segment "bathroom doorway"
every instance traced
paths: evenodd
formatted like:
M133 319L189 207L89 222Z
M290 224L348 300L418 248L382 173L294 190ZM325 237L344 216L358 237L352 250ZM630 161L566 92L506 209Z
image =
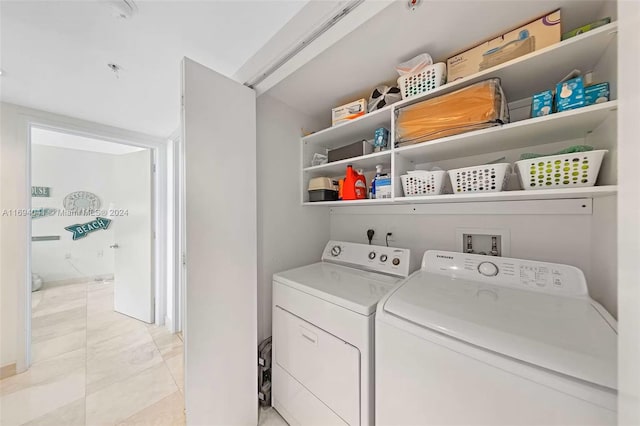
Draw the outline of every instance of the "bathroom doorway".
M160 248L156 233L158 224L156 210L156 176L157 150L150 147L124 143L52 128L33 126L30 132L31 186L30 268L31 272L29 341L30 369L25 374L65 387L62 393L51 386L52 395L40 397L56 402L55 407L48 404L14 413L18 422L38 420L51 423L74 418L83 424L119 423L123 421L144 423L160 412L174 420L171 424L182 424L184 416L183 343L180 335L172 333L159 320L157 300L161 289L156 259ZM26 398L41 385L30 380L30 386L18 389L9 397ZM137 390L134 399L126 389Z
M147 323L154 323L153 248L153 163L151 149L121 144L40 128L33 128L31 134L31 190L32 196L31 261L33 289L57 287L82 282L97 282L112 281L114 289L114 311Z

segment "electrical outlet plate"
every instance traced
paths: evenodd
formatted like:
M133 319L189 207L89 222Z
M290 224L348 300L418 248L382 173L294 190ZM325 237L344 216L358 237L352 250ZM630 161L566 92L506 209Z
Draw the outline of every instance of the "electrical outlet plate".
M510 257L510 231L507 229L485 228L456 228L456 250L463 253L467 253L467 236L472 236L472 246L474 254L490 254L492 243L492 236L497 238L499 256L506 257Z

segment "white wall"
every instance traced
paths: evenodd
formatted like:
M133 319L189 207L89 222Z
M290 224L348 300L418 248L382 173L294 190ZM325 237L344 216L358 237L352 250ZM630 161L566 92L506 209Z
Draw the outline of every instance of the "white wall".
M637 138L640 133L640 121L637 116L640 109L640 58L637 53L640 49L640 0L619 0L619 49L621 53L618 58L619 80L619 97L620 107L618 128L619 136L619 153L618 160L620 185L618 211L618 241L619 303L619 344L618 351L619 373L618 377L619 391L619 425L640 425L640 334L640 187L638 183L638 160L640 156L640 145Z
M329 234L329 218L328 209L324 207L303 207L300 202L301 132L303 127L306 131L318 130L320 123L312 120L268 95L261 95L257 102L257 139L258 219L258 335L259 341L271 335L272 275L276 272L319 261Z
M71 232L63 229L67 226L85 223L96 218L94 216L68 216L58 215L32 219L32 236L60 235L59 241L32 241L32 271L39 274L45 282L83 278L114 274L114 257L109 245L113 244L113 228L94 232L81 239L73 241ZM101 202L101 209L108 209L114 198L117 189L112 182L118 155L116 155L32 144L32 186L50 186L51 197L32 197L32 208L47 207L62 209L64 196L75 191L88 191L97 195Z
M411 249L414 269L419 268L421 257L427 249L434 249L456 251L456 228L502 228L510 231L510 257L536 260L573 265L584 271L592 297L600 302L615 316L617 311L615 267L615 196L601 199L594 199L593 215L576 214L564 215L532 215L498 214L490 215L468 214L340 214L340 208L331 214L331 239L363 243L367 243L366 230L372 228L376 231L373 244L384 245L385 232L393 232L393 242L389 245ZM613 252L607 265L600 259L592 259L592 245L599 245L602 252ZM592 231L596 226L593 220L597 220L597 232Z
M108 140L127 141L158 150L158 160L163 162L166 140L138 133L46 112L5 103L0 103L0 209L29 209L31 196L28 185L29 163L28 131L30 122L55 128L63 128L88 135L99 135ZM27 368L27 327L31 313L26 307L30 291L27 249L30 220L26 217L0 216L0 367L17 362L18 373ZM167 200L160 192L161 188L156 188L156 209ZM166 236L166 227L158 227L158 237ZM161 276L167 262L160 261L161 269L157 275ZM165 223L159 211L157 219L159 223ZM162 259L163 253L159 254L158 259ZM160 280L164 285L162 276Z
M618 318L618 246L617 207L618 197L613 196L594 199L593 212L591 217L590 244L586 247L590 249L590 255L587 259L589 264L587 279L591 297L601 303L614 317Z

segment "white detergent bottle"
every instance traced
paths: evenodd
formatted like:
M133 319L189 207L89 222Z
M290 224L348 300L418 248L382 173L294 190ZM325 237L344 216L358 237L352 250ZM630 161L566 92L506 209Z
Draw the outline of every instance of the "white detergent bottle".
M376 166L376 173L371 183L371 198L374 199L376 198L376 188L375 183L376 185L376 180L381 176L383 169L383 165L379 164L377 165Z

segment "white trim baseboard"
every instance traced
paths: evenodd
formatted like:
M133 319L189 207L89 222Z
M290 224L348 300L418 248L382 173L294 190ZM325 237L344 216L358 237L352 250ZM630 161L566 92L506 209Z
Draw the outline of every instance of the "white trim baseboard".
M0 380L13 376L17 374L17 367L15 361L14 363L8 364L4 366L0 367Z
M114 279L114 274L102 274L100 275L77 277L61 280L43 281L42 289L43 289L73 284L78 284L97 281L109 281Z

